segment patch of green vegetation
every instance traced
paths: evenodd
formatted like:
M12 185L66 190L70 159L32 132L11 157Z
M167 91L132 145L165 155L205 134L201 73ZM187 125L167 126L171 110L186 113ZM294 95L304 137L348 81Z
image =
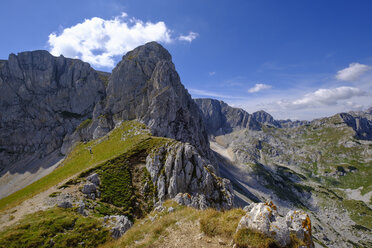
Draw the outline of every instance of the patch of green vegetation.
M149 173L144 166L147 155L152 151L163 145L171 141L169 139L157 137L148 137L137 144L128 151L117 157L101 164L79 175L84 177L93 172L100 174L101 183L100 187L101 195L101 201L118 207L122 213L130 217L137 216L135 217L140 217L152 210L157 191L151 180L150 174Z
M222 236L228 238L232 238L236 230L238 224L241 218L245 215L245 211L241 209L235 209L228 211L223 212L217 211L213 209L209 209L204 211L204 212L200 219L200 225L201 231L205 233L206 235L211 237L216 236Z
M101 201L111 204L117 207L121 207L124 212L132 213L135 201L135 197L134 195L131 174L129 167L128 169L129 164L125 162L127 161L125 156L121 156L113 160L108 161L103 165L99 167L101 168L97 171L100 175L101 183L100 189L101 193Z
M100 217L110 215L124 215L127 214L120 209L121 208L116 208L109 204L102 202L98 201L97 204L97 205L94 209L95 213Z
M24 217L18 225L11 227L0 233L0 247L96 247L110 240L109 232L110 231L103 227L100 221L92 217L84 217L70 209L62 209L57 208L46 211L40 211Z
M275 240L267 236L262 233L249 229L239 229L234 236L234 242L237 246L239 248L248 248L252 247L259 248L277 248L281 247L275 242Z
M138 149L144 145L148 146L147 148L155 143L159 143L157 139L152 140L148 134L144 134L134 135L124 141L121 138L123 133L136 127L136 129L144 129L147 127L143 124L135 121L127 121L120 126L109 133L105 136L97 140L93 140L85 144L83 143L78 143L59 167L46 176L22 189L4 198L0 199L0 211L16 206L25 200L36 195L57 184L89 168L97 166L103 162L116 157L128 151ZM91 147L93 154L90 154L88 147ZM150 139L145 145L142 141Z
M107 87L109 82L109 76L102 73L99 73L99 79L104 83L105 87Z
M58 191L52 193L48 196L51 197L56 197L62 193Z
M342 203L345 209L346 208L350 214L350 218L359 225L363 226L369 229L372 229L372 209L367 206L363 201L349 200L344 200Z
M87 127L92 123L92 119L87 119L85 120L79 124L79 126L75 129L77 130L81 130Z
M278 244L274 239L269 237L262 233L254 230L244 228L237 231L234 236L233 239L238 248L277 248L282 247L278 245ZM305 247L306 245L305 243L296 237L296 235L292 234L290 236L291 243L284 247L287 248L294 248Z

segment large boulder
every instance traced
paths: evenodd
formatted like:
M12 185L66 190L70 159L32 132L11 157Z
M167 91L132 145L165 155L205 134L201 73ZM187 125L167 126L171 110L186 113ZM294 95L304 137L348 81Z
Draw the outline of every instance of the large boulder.
M291 211L284 217L279 216L275 205L271 202L269 203L253 203L246 209L247 211L246 215L240 220L237 230L245 228L258 231L274 239L281 247L285 247L290 244L291 240L290 237L290 233L294 234L307 245L305 247L311 248L314 246L312 241L311 230L311 221L307 214L302 211Z
M115 215L113 216L109 216L105 217L106 226L111 227L111 236L116 239L120 238L126 231L132 227L133 223L129 220L127 216L119 215Z
M156 42L150 42L127 53L113 70L107 88L107 97L104 104L96 108L94 115L106 119L105 124L110 124L112 129L119 121L136 119L147 125L155 136L169 137L184 142L188 142L198 148L201 153L209 157L213 156L209 148L209 143L201 114L197 106L181 82L169 52ZM99 132L94 132L103 135L101 125L98 125Z

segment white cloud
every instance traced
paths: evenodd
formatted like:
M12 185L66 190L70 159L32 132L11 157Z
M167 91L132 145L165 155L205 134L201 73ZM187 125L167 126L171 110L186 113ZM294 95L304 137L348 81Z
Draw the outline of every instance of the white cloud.
M217 73L213 71L214 72L209 72L210 77L211 76L213 76Z
M67 57L78 58L95 66L102 67L113 67L115 62L115 57L123 55L134 48L147 42L154 41L165 43L172 43L174 40L171 36L172 31L168 28L164 22L160 21L155 23L142 21L134 18L128 18L127 13L122 13L121 15L108 20L97 17L86 19L82 22L63 30L60 34L50 33L48 42L50 46L50 52L56 56L63 55Z
M251 93L259 92L259 91L272 88L272 86L271 85L263 84L255 84L255 86L249 89L248 92Z
M349 67L343 69L337 72L336 77L338 80L347 81L352 81L356 80L363 74L368 71L372 69L372 67L363 64L357 63L351 63L349 66Z
M180 35L178 38L179 40L184 41L191 42L199 36L199 34L194 32L189 32L189 34L187 35Z
M278 101L277 103L281 106L288 109L304 109L312 107L337 105L339 101L344 100L350 99L356 96L363 96L367 94L364 91L358 88L351 87L347 87L343 86L344 87L340 87L331 89L319 89L314 92L309 93L304 95L303 97L296 100L291 101L285 100Z

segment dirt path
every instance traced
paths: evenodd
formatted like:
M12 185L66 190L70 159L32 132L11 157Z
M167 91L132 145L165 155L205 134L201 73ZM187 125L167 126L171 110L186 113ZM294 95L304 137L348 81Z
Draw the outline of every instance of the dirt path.
M194 222L188 221L186 222L179 222L177 226L173 228L169 228L168 232L169 234L160 241L155 242L154 244L149 247L153 248L213 248L232 247L231 240L226 239L219 237L208 237L203 234L200 230L199 222L197 221Z
M46 210L57 205L58 203L63 201L63 197L68 196L74 196L74 199L71 199L71 201L75 202L77 201L76 196L80 194L78 190L78 186L73 186L63 189L58 189L59 186L62 185L70 179L74 177L73 176L54 186L50 188L45 191L38 194L31 198L24 201L20 204L12 208L6 210L0 214L0 231L7 227L12 225L19 221L20 219L26 215L34 213L41 210ZM50 193L51 194L55 192L60 192L60 195L56 197L49 197Z

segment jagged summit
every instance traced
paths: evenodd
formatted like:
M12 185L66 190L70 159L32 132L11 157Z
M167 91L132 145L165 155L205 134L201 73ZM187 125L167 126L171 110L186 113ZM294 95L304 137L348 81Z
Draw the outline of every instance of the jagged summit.
M104 116L106 120L100 120L94 131L93 137L99 137L121 120L128 120L137 119L143 122L150 128L154 135L167 137L190 143L200 148L203 153L208 153L208 141L202 118L198 108L187 91L182 84L173 64L169 52L159 44L155 42L150 42L127 53L114 69L110 77L106 92L107 98L100 106L97 106L94 115L97 121Z

